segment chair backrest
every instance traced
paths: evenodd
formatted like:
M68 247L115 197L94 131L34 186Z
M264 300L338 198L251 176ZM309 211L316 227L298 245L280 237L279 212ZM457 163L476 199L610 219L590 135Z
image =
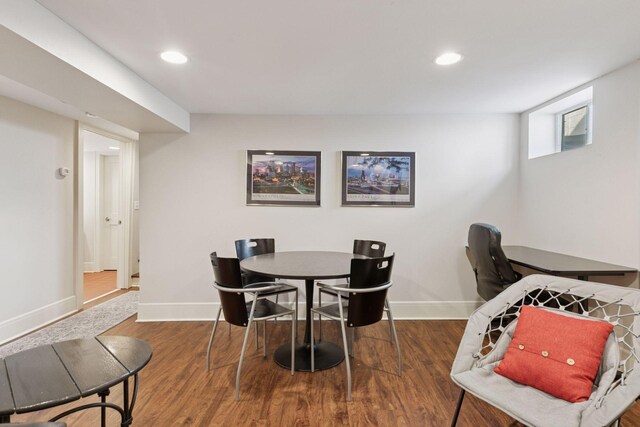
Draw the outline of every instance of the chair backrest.
M470 226L468 237L468 245L471 253L468 257L476 276L477 288L478 294L487 301L492 299L510 285L516 282L518 279L501 247L501 233L496 227L488 224L476 223Z
M380 241L364 240L354 240L353 253L373 258L384 257L386 247L386 243Z
M242 288L242 280L239 262L238 258L228 258L218 257L215 251L209 255L210 257L216 283L221 286L229 288ZM244 294L240 293L221 291L219 290L220 301L224 315L226 321L237 326L246 326L248 322L248 318L246 304Z
M275 252L275 239L271 238L260 238L256 239L250 239L236 240L235 243L237 257L241 260L252 256Z
M375 288L390 282L395 253L390 256L367 259L352 259L349 288ZM386 299L387 289L378 291L363 293L349 293L349 301L347 321L347 325L350 327L364 326L375 323L381 320L383 313Z
M242 260L252 256L266 254L275 252L275 239L271 238L259 238L257 239L244 239L235 241L236 253L239 259ZM244 273L243 276L245 285L261 282L274 282L275 279L260 275Z

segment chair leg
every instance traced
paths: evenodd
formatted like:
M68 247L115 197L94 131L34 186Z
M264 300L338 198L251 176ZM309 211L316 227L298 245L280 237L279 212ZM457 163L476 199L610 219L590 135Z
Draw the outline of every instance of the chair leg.
M260 323L256 322L254 328L255 326L255 350L257 351L259 347L259 324Z
M315 343L314 336L314 313L312 310L310 313L311 318L310 321L310 331L311 337L310 341L311 361L311 372L315 372L315 358L314 347ZM319 317L321 321L321 316L319 313Z
M239 391L241 370L244 356L250 332L251 324L253 323L253 319L257 298L256 300L254 296L254 299L250 313L241 352L240 357L238 364L236 379L236 387L235 400L238 401L239 399ZM257 329L257 321L256 323L256 331Z
M279 294L276 294L275 297L275 304L278 304L279 298ZM277 317L273 319L275 323L276 322L277 322L278 317L277 319Z
M465 391L463 388L460 393L458 401L452 421L451 426L451 427L455 427L457 423L458 418L462 404L465 395Z
M298 309L298 292L296 289L295 294L295 315L296 325L295 334L296 340L298 335L297 327L298 317L297 317L299 312Z
M353 328L350 328L350 338L349 343L348 354L351 356L353 356L353 350L355 339L355 332L356 328L355 327L351 327Z
M292 322L291 326L292 330L291 335L291 375L294 375L295 369L295 343L296 339L297 321L297 303L296 307L292 316ZM295 296L297 302L297 290Z
M319 332L319 341L322 341L322 330L321 315L319 315L319 328L318 326ZM322 306L322 293L319 289L318 294L318 307L321 308Z
M388 305L388 301L385 300L385 306L386 304L388 309L387 313L389 321L390 328L391 330L392 342L395 342L397 354L398 374L400 377L402 374L402 358L396 329L392 313Z
M219 307L216 317L208 345L207 351L206 362L206 370L209 371L210 367L210 353L215 334L219 319L221 311L221 307ZM229 323L229 327L230 329L230 325Z
M345 362L347 374L347 386L348 388L347 401L352 401L352 392L351 394L352 387L350 363L348 351L348 347L346 331L345 322L344 317L340 321L343 343L343 347L345 355Z
M263 357L267 358L267 322L266 319L263 323Z
M390 308L388 303L388 299L385 298L384 310L387 314L389 329L390 339L393 341L394 338L392 328L393 330L392 323L392 317Z

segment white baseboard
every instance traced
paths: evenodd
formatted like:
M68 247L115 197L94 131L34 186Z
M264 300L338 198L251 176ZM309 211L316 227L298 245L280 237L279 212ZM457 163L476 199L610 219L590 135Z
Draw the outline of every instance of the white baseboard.
M76 297L72 296L4 321L0 323L0 344L5 343L46 325L70 314L77 311L76 304Z
M91 261L93 262L84 262L84 273L90 273L97 272L98 270L95 262Z
M441 302L425 301L403 301L395 302L391 301L390 304L395 320L425 320L448 319L466 319L483 303L475 301L445 301ZM209 321L214 320L220 303L140 303L138 309L138 322L171 321ZM305 319L305 303L299 303L299 319Z

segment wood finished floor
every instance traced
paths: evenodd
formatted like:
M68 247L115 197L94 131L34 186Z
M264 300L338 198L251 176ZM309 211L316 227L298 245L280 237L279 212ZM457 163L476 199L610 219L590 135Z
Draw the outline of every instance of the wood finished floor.
M88 301L103 295L109 292L116 290L117 286L117 271L101 271L103 272L88 273L84 273L83 277L84 279L84 302Z
M288 321L281 321L268 328L269 358L263 359L261 350L255 351L252 343L243 366L240 401L234 401L234 380L244 329L233 327L229 337L226 323L219 328L214 345L214 369L205 373L204 360L211 322L136 323L134 316L109 331L105 335L128 335L148 340L155 351L151 362L140 374L140 390L134 413L134 426L328 426L342 425L363 426L449 426L459 390L449 379L449 370L465 325L465 321L398 321L397 326L403 352L404 370L402 378L396 375L395 352L388 339L387 325L383 322L358 330L352 361L353 387L353 402L346 403L346 378L344 366L311 374L298 372L294 376L273 363L272 354L275 347L286 341L290 330ZM459 427L500 426L520 426L508 416L472 396L466 396L458 423ZM92 397L50 410L11 417L13 422L40 421L48 419L66 408L98 400ZM70 426L99 426L99 410L93 409L66 418ZM623 426L640 426L640 406L636 405L623 417ZM326 322L325 337L335 341L338 337L336 325ZM121 403L122 387L116 386L108 399ZM116 415L110 413L107 426L119 425Z

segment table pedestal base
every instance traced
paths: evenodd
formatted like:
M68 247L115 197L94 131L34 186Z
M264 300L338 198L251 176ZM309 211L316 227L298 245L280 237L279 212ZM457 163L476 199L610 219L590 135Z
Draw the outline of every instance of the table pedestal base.
M344 353L341 347L331 342L322 341L315 343L315 370L322 370L332 368L340 364L344 359ZM295 371L311 372L311 353L310 344L297 344L295 350ZM278 348L274 354L274 359L277 364L284 368L291 369L291 349L290 344L285 344Z

